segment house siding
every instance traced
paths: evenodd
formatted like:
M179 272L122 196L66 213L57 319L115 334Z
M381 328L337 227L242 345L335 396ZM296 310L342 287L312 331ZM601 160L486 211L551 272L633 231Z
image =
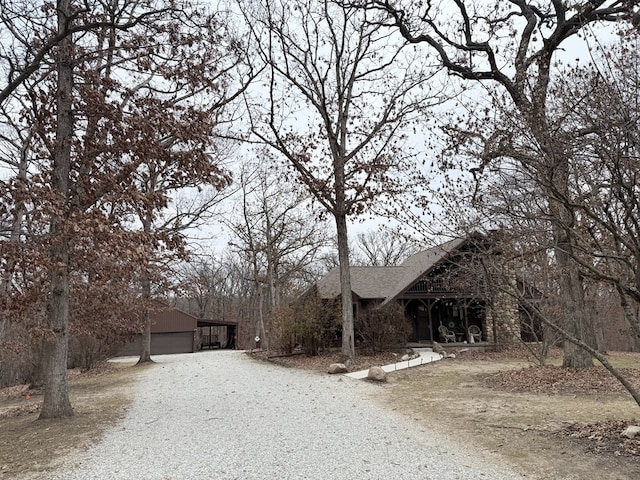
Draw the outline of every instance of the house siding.
M197 321L196 317L158 301L149 311L151 319L151 355L179 353L193 353L196 349ZM119 356L140 355L142 335L137 335L134 340L123 346L118 353Z

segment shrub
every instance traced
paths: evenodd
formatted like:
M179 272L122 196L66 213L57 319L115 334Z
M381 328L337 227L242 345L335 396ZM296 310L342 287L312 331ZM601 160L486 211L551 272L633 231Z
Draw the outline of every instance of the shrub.
M357 333L357 337L360 341L360 347L370 349L375 352L397 348L405 343L410 328L409 324L404 315L404 309L398 304L393 302L380 308L376 306L371 306L360 311L355 323Z
M318 355L322 350L335 345L339 338L340 325L339 318L336 314L339 306L336 302L323 302L314 290L299 299L296 303L280 308L274 312L271 325L271 335L272 345L284 352L291 353L296 345L300 345L308 355Z
M126 343L125 339L129 339L130 337L115 336L104 338L98 338L89 334L82 334L71 337L69 344L68 368L79 368L84 371L90 370L98 366L115 355L120 348Z
M39 343L30 337L29 333L23 324L11 324L6 326L0 346L0 388L13 385L34 383L38 372L40 354Z

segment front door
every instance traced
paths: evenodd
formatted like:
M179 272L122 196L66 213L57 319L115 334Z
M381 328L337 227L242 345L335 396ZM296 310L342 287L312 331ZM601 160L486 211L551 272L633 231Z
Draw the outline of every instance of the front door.
M418 341L431 341L432 339L429 318L428 307L419 304L416 317L416 333Z

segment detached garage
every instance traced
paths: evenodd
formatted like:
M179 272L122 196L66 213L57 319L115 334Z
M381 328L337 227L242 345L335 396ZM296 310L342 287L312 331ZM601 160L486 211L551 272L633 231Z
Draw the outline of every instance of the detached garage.
M196 339L198 319L194 316L156 300L156 306L150 311L151 321L151 355L181 353L191 353L196 351ZM137 335L133 341L125 345L119 352L119 356L132 356L139 355L141 350L141 335Z

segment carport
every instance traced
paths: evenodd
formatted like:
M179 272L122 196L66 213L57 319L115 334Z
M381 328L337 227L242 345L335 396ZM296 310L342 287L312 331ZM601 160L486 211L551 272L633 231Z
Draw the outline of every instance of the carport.
M197 324L200 335L200 349L211 349L215 348L236 349L237 322L233 321L223 321L204 319L198 319Z

